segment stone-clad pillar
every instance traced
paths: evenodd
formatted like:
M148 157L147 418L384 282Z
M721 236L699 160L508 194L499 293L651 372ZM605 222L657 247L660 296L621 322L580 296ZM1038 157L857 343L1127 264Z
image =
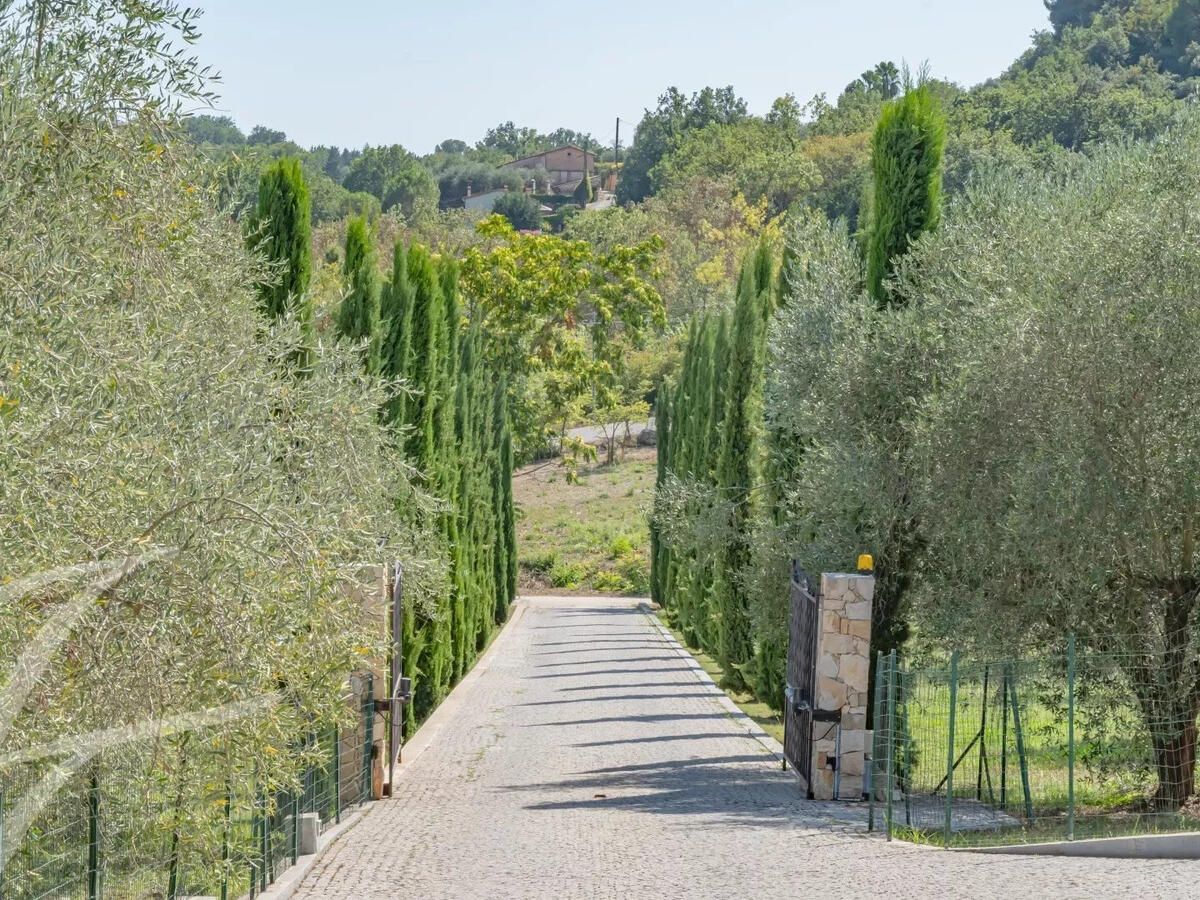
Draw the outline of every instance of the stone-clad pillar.
M872 575L822 574L820 595L820 622L816 656L816 710L840 712L840 775L837 798L834 794L835 729L832 722L813 721L811 793L814 799L857 799L862 797L866 738L866 717L868 697L872 607L875 579Z

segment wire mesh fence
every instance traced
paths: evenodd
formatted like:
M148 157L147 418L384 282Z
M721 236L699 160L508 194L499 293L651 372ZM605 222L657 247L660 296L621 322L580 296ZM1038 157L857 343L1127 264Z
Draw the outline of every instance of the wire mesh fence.
M1027 843L1200 829L1200 812L1187 803L1196 787L1196 706L1189 698L1195 687L1172 676L1170 659L1136 653L1076 651L1074 637L1065 640L1061 655L978 663L961 661L956 653L943 667L909 669L894 655L877 659L870 826L917 840L957 847Z
M356 720L353 726L312 731L280 754L276 768L245 771L229 748L179 735L75 751L75 755L40 758L6 766L0 773L0 900L39 900L43 898L129 900L199 896L230 898L258 895L297 859L301 849L299 823L303 814L316 813L322 824L334 824L348 810L372 798L374 686L369 674L355 686Z

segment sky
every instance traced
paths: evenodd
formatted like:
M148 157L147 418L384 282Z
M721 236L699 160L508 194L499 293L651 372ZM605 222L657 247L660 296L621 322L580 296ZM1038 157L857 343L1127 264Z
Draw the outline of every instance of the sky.
M775 98L792 92L802 103L821 92L832 102L850 81L882 59L929 65L932 75L969 86L999 74L1029 45L1032 32L1049 26L1042 0L639 0L581 3L541 0L507 3L472 0L353 0L344 4L312 0L206 0L197 54L221 74L216 114L230 115L245 132L258 123L283 131L300 145L332 144L344 147L398 143L417 153L428 153L441 139L458 138L473 143L490 127L508 120L546 132L562 126L590 133L610 145L620 117L622 146L628 146L638 119L672 84L689 94L706 86L732 85L756 114L766 113Z

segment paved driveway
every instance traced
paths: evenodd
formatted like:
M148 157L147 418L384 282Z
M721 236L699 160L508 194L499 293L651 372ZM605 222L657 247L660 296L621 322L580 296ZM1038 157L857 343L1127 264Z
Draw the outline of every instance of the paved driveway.
M814 803L800 798L796 782L723 706L644 614L622 600L535 598L524 603L484 660L410 745L395 799L381 802L324 857L295 896L305 898L795 898L891 896L900 897L1189 897L1200 893L1200 862L1075 860L964 854L883 841L860 833L865 811L859 805Z

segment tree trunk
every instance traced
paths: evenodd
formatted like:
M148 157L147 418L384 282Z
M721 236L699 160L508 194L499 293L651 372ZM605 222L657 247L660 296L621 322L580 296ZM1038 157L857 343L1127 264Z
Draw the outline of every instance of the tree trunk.
M1174 811L1192 795L1195 786L1197 727L1194 714L1191 720L1183 724L1181 728L1173 728L1169 734L1157 733L1154 737L1158 786L1154 800L1156 809L1163 811Z

